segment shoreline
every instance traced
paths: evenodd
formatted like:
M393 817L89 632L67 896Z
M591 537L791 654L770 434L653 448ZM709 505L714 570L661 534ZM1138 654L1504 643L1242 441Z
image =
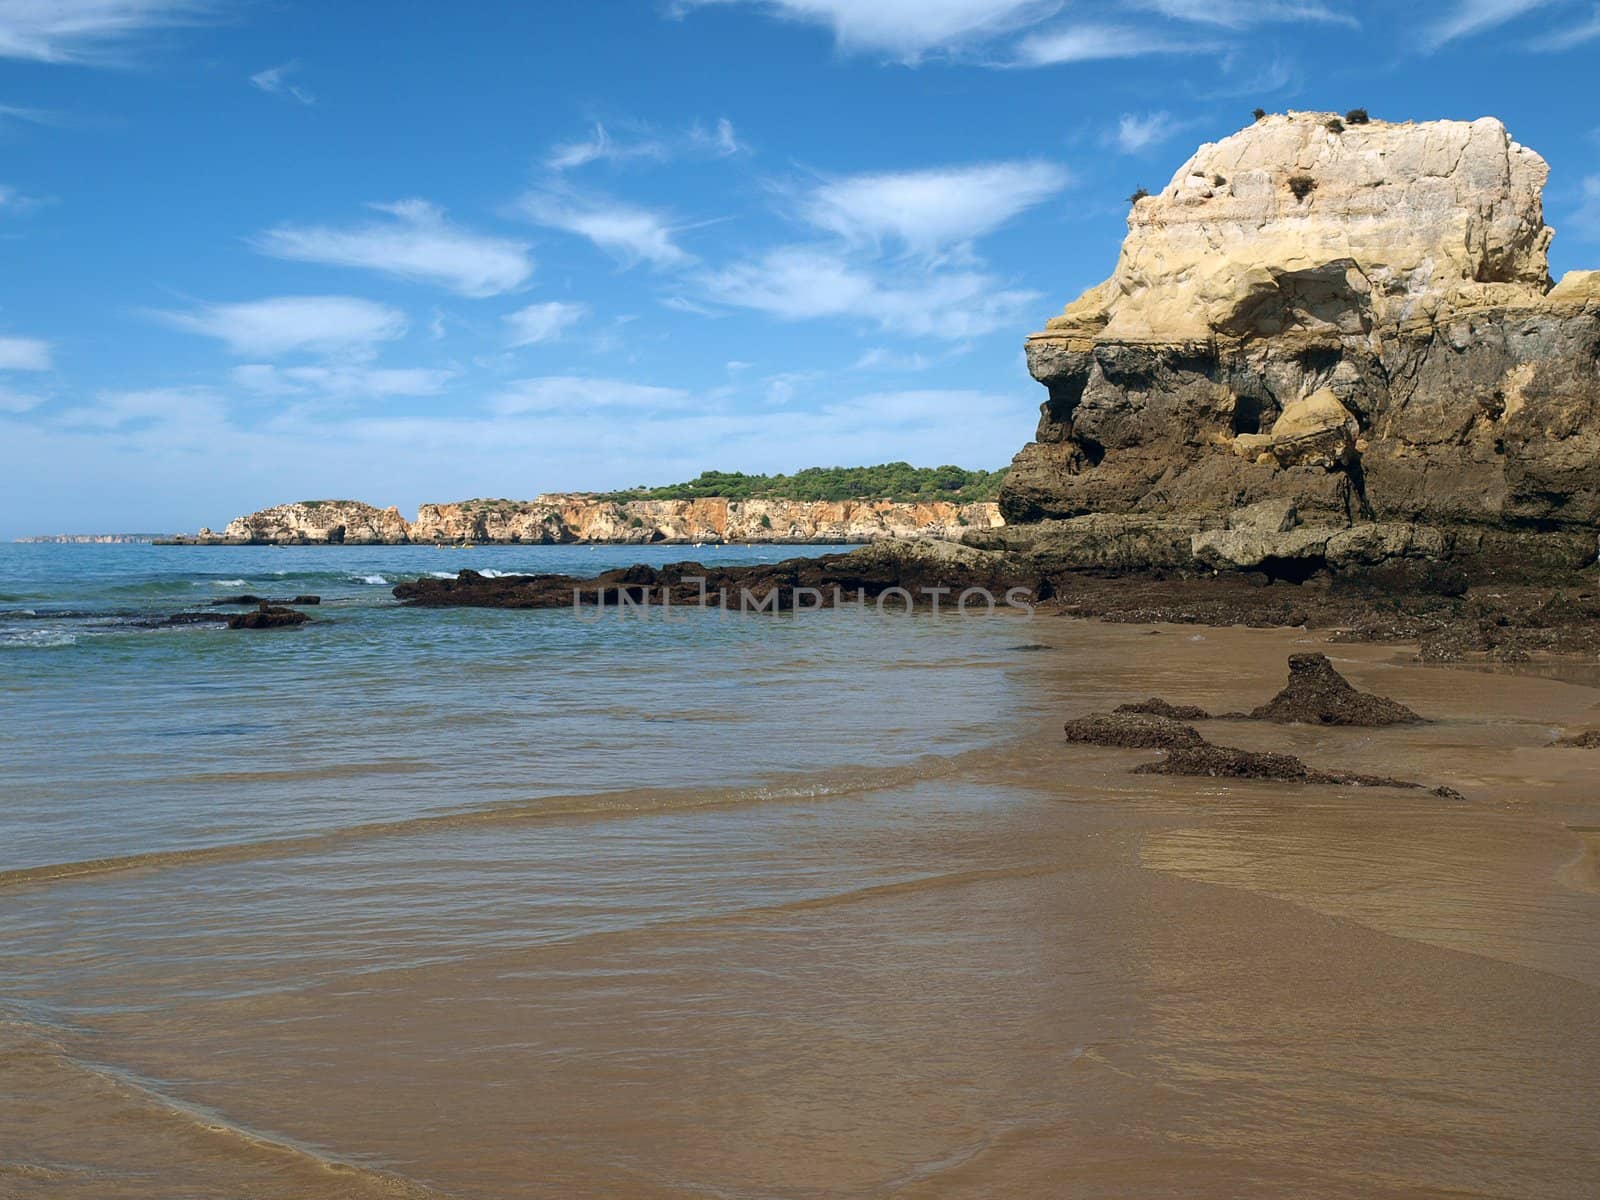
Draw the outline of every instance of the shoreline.
M526 541L477 539L467 543L453 543L445 541L406 541L347 539L342 541L275 539L248 540L202 539L186 536L158 539L146 544L203 548L289 547L349 548L423 548L454 549L629 546L643 547L669 545L700 547L743 545L810 546L855 546L900 539L903 534L873 537L787 539L783 538L694 540L677 537L653 539L578 539L570 541Z

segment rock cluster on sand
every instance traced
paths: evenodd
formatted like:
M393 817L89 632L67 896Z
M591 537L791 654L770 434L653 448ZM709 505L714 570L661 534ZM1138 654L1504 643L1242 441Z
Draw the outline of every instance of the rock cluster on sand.
M1421 721L1420 717L1395 702L1357 691L1335 671L1324 655L1297 654L1290 657L1291 683L1272 702L1247 714L1230 714L1215 718L1199 707L1175 705L1158 698L1119 706L1113 713L1092 713L1065 722L1064 737L1070 743L1133 749L1159 749L1165 752L1162 760L1137 767L1135 773L1206 777L1273 780L1351 786L1417 789L1426 785L1379 775L1312 768L1293 755L1214 745L1186 721L1236 719L1372 726ZM1435 795L1455 797L1459 794L1446 788L1432 788Z
M1019 453L1000 499L1009 527L983 543L1027 549L1083 566L1215 568L1297 578L1317 569L1359 576L1391 563L1428 576L1417 564L1448 560L1474 572L1515 568L1535 573L1594 561L1600 511L1600 272L1574 272L1552 289L1541 201L1548 166L1493 119L1339 126L1324 113L1271 116L1197 152L1159 193L1135 202L1117 270L1027 341L1029 369L1049 390L1035 441ZM1244 514L1265 500L1280 507Z
M1159 697L1119 706L1115 713L1172 721L1209 720L1255 720L1286 724L1300 723L1345 726L1376 727L1424 722L1422 717L1405 706L1390 699L1359 691L1335 669L1327 656L1321 653L1296 653L1289 657L1290 676L1286 685L1273 699L1249 712L1213 715L1198 706L1174 704Z
M1573 748L1600 749L1600 729L1585 730L1559 739L1554 745Z

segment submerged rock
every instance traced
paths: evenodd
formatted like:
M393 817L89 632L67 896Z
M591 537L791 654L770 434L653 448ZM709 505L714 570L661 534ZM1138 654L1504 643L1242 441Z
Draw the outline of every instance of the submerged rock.
M1592 729L1583 731L1558 739L1553 745L1574 748L1600 749L1600 729Z
M256 611L235 615L227 618L227 628L235 630L242 629L254 630L293 627L305 623L310 619L308 614L284 607L261 603Z
M287 599L271 599L249 594L244 594L216 599L210 602L212 607L249 606L269 605L278 606L317 606L322 602L319 595L300 595Z
M1373 727L1422 722L1423 718L1408 708L1392 700L1358 691L1338 673L1327 656L1319 653L1294 654L1289 658L1290 677L1287 685L1274 699L1252 711L1249 719L1286 723L1299 723Z

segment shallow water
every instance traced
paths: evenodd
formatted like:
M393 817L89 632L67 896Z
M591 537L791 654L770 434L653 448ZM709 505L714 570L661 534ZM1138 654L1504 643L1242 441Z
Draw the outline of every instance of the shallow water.
M1229 709L1270 696L1307 633L1100 626L1051 618L812 616L578 623L570 613L412 612L388 608L356 584L309 629L255 635L204 630L79 632L72 646L0 648L6 786L0 830L0 1194L27 1197L369 1197L1590 1196L1600 1161L1591 1103L1600 1074L1599 775L1591 754L1546 746L1554 729L1600 719L1600 691L1560 679L1415 668L1392 648L1331 647L1349 677L1439 719L1424 727L1383 731L1207 725L1212 738L1460 788L1465 802L1394 791L1181 780L1128 774L1149 755L1061 745L1062 716L1152 694ZM396 551L46 547L46 555L122 555L116 586L195 587L193 569L254 582L283 553L353 577ZM522 550L515 567L617 561L612 551ZM36 562L0 588L48 604L50 570Z

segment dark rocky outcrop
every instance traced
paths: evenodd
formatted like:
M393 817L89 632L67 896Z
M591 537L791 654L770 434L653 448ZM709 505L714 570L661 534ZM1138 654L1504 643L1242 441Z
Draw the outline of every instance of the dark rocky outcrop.
M1562 747L1592 749L1600 749L1600 729L1591 729L1578 732L1559 739L1553 744Z
M254 611L235 615L227 618L227 628L234 630L257 630L296 627L311 619L308 614L289 608L263 603Z
M253 606L267 605L278 606L316 606L321 604L321 597L316 595L298 595L288 599L265 598L250 594L245 594L215 599L210 602L212 607Z
M828 607L865 601L892 611L906 606L951 609L964 605L986 608L991 597L996 606L1004 606L1009 592L1017 606L1043 597L1046 584L1033 565L1021 556L985 552L947 542L881 542L854 552L741 567L710 567L689 561L657 567L636 565L584 579L563 575L485 576L468 569L449 579L422 578L397 585L392 593L406 605L522 608L706 606L765 612ZM983 593L962 599L969 589Z

